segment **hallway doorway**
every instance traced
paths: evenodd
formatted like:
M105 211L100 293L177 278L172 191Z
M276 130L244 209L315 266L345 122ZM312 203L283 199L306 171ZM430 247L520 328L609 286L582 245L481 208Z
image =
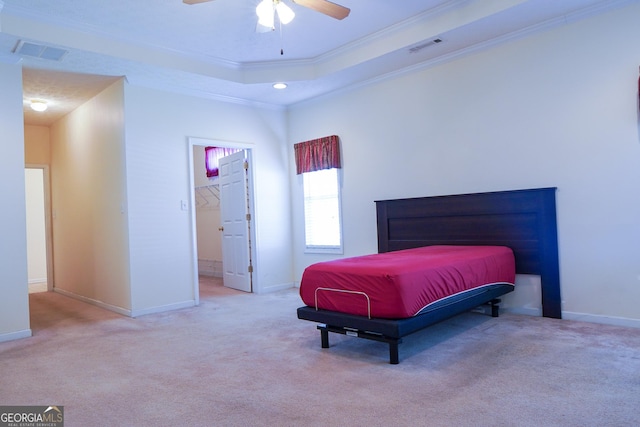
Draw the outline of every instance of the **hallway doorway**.
M44 165L26 165L25 170L25 190L26 212L27 240L28 281L29 293L45 292L53 289L51 254L52 249L51 238L51 225L49 203L49 167Z

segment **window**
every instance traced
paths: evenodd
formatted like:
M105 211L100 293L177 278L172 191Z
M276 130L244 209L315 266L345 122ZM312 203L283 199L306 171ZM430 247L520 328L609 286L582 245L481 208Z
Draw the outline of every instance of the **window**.
M341 215L340 217L341 206L338 169L334 168L303 173L305 233L306 252L319 253L343 253L342 242Z
M296 166L296 172L303 175L305 230L305 252L312 253L343 253L342 243L340 186L338 169L341 168L339 141L337 134L294 144L294 151Z
M237 148L211 147L205 147L205 160L206 176L209 178L213 178L219 176L219 171L218 167L220 159L235 153L242 150Z

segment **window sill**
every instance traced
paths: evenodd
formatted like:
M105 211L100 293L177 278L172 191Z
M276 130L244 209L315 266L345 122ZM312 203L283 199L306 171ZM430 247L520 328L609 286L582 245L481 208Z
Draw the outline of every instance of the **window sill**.
M342 255L344 253L342 247L306 247L304 251L304 253L313 254L338 254Z

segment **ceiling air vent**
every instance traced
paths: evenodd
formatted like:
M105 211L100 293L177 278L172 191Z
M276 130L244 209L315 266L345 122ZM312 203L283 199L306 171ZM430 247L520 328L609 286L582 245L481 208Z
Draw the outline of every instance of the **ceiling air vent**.
M35 57L47 60L57 61L61 61L68 52L67 50L23 41L20 40L12 52L18 54L25 56Z
M429 40L423 43L416 45L412 46L414 47L409 48L409 52L412 53L416 53L428 47L442 42L443 40L440 38L434 38L436 39Z

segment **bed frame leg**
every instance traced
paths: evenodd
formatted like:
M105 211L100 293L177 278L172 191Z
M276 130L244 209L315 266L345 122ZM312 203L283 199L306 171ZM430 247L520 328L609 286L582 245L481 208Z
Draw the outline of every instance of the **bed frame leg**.
M329 331L326 329L319 326L318 327L319 331L320 329L321 339L321 347L324 348L329 348Z
M499 317L499 305L498 305L501 301L501 299L494 299L490 301L491 311L491 316L494 317Z
M389 342L389 346L390 364L399 364L399 351L398 346L399 342L397 341L391 341L393 342Z

